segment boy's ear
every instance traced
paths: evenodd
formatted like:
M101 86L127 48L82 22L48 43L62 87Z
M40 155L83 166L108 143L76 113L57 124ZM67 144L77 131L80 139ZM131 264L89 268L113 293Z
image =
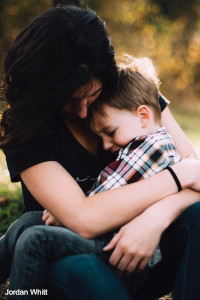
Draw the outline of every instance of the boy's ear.
M150 112L147 106L143 105L141 105L137 108L136 113L136 114L138 118L142 128L146 128L148 125L150 118Z

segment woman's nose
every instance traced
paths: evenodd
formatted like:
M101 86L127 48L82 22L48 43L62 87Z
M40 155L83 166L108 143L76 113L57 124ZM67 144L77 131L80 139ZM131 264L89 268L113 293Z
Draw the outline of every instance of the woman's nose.
M77 116L81 118L82 119L86 118L87 116L87 112L88 108L87 99L83 99L78 105L77 110Z

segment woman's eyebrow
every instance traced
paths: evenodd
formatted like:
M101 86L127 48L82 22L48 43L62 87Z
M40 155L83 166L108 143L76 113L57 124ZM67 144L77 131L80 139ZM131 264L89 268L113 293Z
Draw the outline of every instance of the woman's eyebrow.
M102 88L101 86L98 90L97 90L92 94L87 97L91 97L97 94Z

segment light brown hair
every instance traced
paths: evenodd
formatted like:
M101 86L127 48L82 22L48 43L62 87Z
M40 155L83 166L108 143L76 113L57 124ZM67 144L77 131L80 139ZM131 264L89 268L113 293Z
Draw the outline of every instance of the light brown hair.
M99 113L104 116L105 114L103 107L105 103L106 104L112 107L119 109L123 109L127 110L136 111L140 105L147 105L152 109L154 113L155 121L160 121L161 117L161 111L159 103L159 92L158 87L160 82L158 78L154 67L150 59L145 57L141 58L133 58L128 56L129 63L119 64L118 68L119 72L119 78L116 91L111 97L107 98L100 98L99 101L96 101L92 104L90 114L91 118L95 113Z

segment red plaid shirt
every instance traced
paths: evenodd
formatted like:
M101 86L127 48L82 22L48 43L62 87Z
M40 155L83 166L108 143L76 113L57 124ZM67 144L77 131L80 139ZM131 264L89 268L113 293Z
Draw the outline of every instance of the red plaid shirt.
M147 136L141 136L137 137L130 142L127 146L119 150L119 153L116 161L112 162L102 170L97 180L90 191L86 195L91 196L97 193L112 189L118 188L118 187L147 178L163 170L167 167L172 165L180 161L180 156L175 147L173 141L171 137L166 131L164 127L161 127L154 133Z

